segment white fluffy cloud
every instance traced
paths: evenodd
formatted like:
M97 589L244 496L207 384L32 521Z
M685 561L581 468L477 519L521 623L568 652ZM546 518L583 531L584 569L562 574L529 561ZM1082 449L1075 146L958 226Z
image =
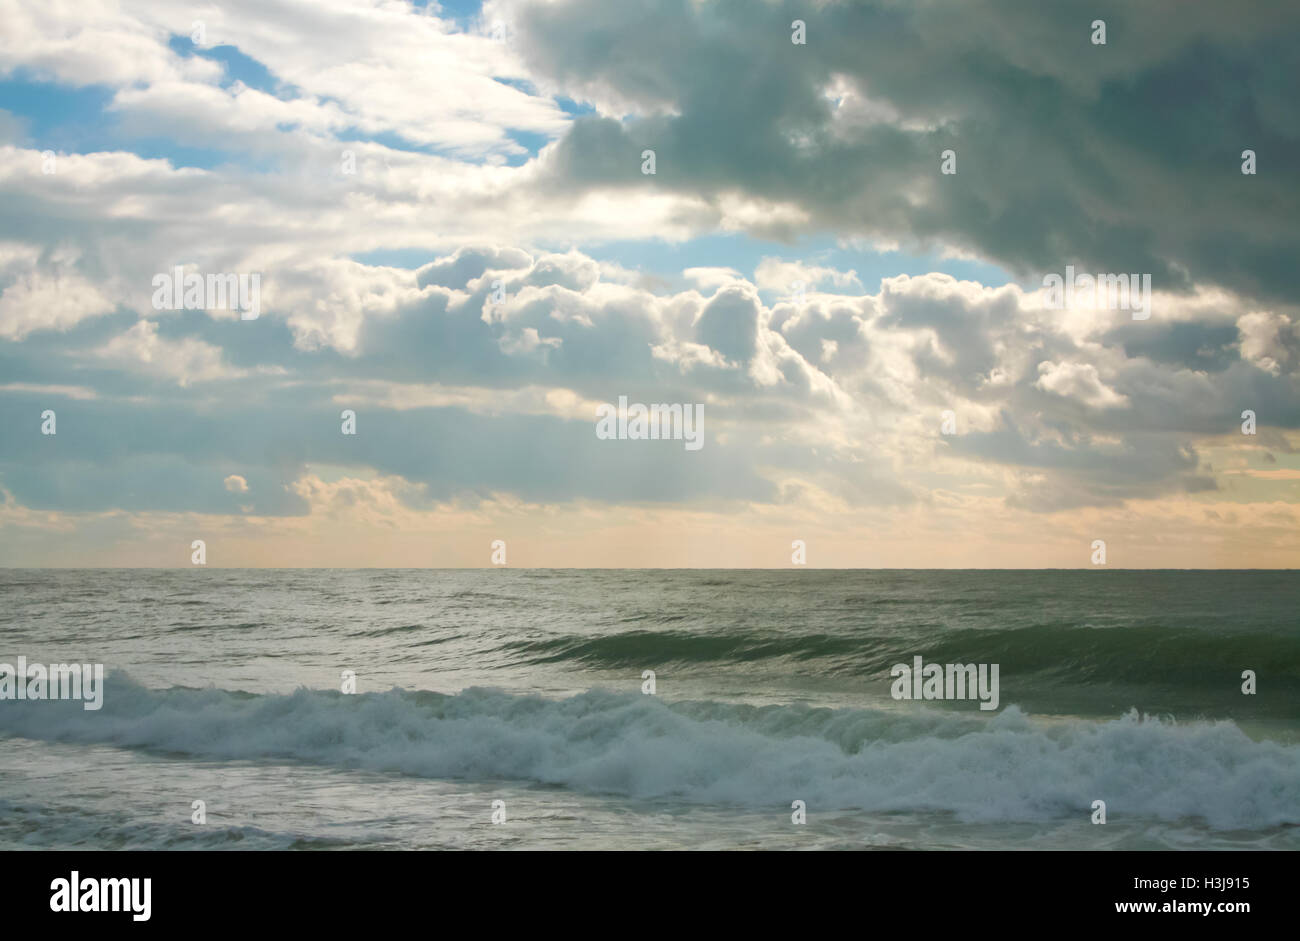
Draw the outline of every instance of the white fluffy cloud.
M55 251L42 258L43 252L36 245L0 244L0 338L20 340L36 330L65 330L88 318L108 313L115 305L99 288L77 272L74 257Z
M123 369L173 380L181 386L221 379L237 378L246 374L245 370L234 368L225 362L221 349L201 340L188 337L177 340L168 340L159 335L157 322L140 320L126 332L115 337L94 352L95 356L107 363Z
M1069 399L1074 399L1090 408L1100 409L1119 407L1127 404L1127 398L1111 389L1101 380L1096 365L1089 363L1059 363L1045 362L1038 365L1039 375L1035 387Z

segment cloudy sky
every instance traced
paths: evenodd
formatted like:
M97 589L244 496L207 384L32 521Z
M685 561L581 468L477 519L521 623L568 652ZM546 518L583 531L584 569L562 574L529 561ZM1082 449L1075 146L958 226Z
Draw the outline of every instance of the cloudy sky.
M1093 540L1105 540L1110 567L1300 567L1300 97L1300 8L1291 0L1240 5L1163 0L1134 2L603 0L409 2L405 0L0 0L0 565L189 566L192 540L205 539L209 566L488 565L492 540L505 540L511 566L790 566L792 540L804 540L810 567L1090 567ZM704 404L704 443L598 440L594 410L624 395L632 402ZM198 273L259 274L261 316L248 321L229 309L155 310L154 277L179 267ZM1150 274L1150 319L1084 302L1061 310L1045 302L1043 277L1066 270ZM341 433L342 410L356 412L356 435ZM1242 174L1243 150L1255 151L1257 173ZM1244 410L1256 413L1257 434L1242 434ZM806 44L792 43L792 21L805 21Z

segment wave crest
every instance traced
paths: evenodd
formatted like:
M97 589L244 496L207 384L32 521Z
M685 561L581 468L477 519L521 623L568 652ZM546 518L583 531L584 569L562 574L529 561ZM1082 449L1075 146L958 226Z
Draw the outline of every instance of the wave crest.
M87 713L78 702L7 702L0 706L0 731L33 739L107 744L224 760L293 759L324 765L447 779L507 779L573 788L582 792L732 805L785 807L800 798L812 809L858 809L875 812L941 811L972 821L1026 821L1077 818L1085 825L1092 800L1105 799L1112 824L1126 818L1200 819L1214 829L1251 829L1300 824L1300 746L1253 741L1231 722L1174 723L1130 714L1116 720L1039 722L1010 706L991 719L927 710L820 709L801 705L760 707L716 702L669 702L637 693L594 690L559 701L474 687L455 695L402 690L354 695L305 689L282 695L258 695L214 689L148 689L117 672L108 678L103 710Z

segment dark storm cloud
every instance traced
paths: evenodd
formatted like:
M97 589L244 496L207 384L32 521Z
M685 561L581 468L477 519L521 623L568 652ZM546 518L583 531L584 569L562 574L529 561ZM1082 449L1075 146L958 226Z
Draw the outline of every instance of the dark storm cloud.
M1287 1L1238 5L1156 2L791 3L573 0L519 7L519 44L534 69L574 95L587 94L640 114L624 122L596 115L579 119L552 154L546 191L651 187L714 199L735 192L796 205L810 214L808 229L961 245L1031 277L1075 263L1099 271L1150 273L1161 291L1212 282L1265 299L1293 301L1300 286L1300 230L1294 224L1300 205L1300 103L1292 91L1300 68L1300 7ZM839 112L824 92L839 78L854 94ZM957 175L939 175L940 153L957 151ZM1258 153L1259 175L1241 175L1241 151ZM657 175L641 175L641 150L656 150ZM790 22L806 20L808 45L792 45ZM1090 43L1092 20L1107 21L1107 45Z

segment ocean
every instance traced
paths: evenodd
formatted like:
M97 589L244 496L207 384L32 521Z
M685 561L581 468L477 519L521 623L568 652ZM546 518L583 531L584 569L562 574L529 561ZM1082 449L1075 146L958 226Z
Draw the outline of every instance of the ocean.
M81 701L0 701L0 849L1300 849L1300 573L1255 571L563 570L193 570L0 570L0 663L103 663L103 708L89 711ZM987 711L977 699L896 699L892 666L924 663L998 664L999 704ZM1255 693L1242 693L1246 670L1255 671Z

